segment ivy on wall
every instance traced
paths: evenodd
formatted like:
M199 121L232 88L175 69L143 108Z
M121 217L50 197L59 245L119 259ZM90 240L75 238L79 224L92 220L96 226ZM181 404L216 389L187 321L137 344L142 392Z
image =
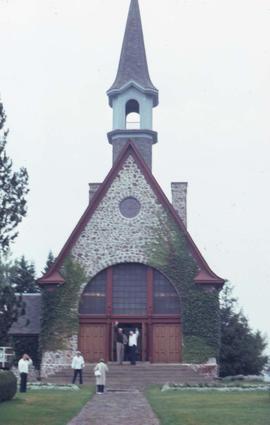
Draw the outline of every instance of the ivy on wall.
M181 311L183 335L183 361L193 363L198 363L206 361L210 357L218 357L220 342L220 324L219 301L218 291L214 288L204 288L194 283L194 279L198 271L198 267L189 251L184 237L176 224L171 217L165 215L158 218L159 226L152 229L153 233L153 242L145 248L150 256L150 264L165 274L172 282L180 295L181 303Z
M78 263L74 262L71 258L67 258L64 263L61 273L65 280L64 284L51 291L44 289L42 296L42 312L41 323L40 346L41 351L52 351L63 350L67 348L67 339L78 334L79 327L78 316L78 306L80 290L81 285L85 282L85 276L82 268Z

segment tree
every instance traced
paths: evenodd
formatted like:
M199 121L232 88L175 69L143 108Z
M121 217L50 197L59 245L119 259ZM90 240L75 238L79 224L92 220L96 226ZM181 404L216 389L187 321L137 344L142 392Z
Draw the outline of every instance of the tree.
M259 331L253 332L249 325L248 321L242 311L237 309L237 301L232 294L232 287L227 284L224 289L221 300L221 335L220 366L220 375L223 376L243 374L243 375L254 374L259 374L269 358L262 353L267 345L265 339Z
M11 280L12 286L16 292L21 293L35 293L40 292L39 288L35 280L35 268L33 263L27 261L23 255L19 260L16 260L12 269Z
M45 267L44 268L44 273L48 272L51 267L53 264L55 260L55 258L51 250L50 249L48 256Z
M19 315L24 313L23 309L23 305L21 296L16 296L11 284L11 280L12 266L7 262L3 262L0 256L0 345L8 344L8 332L14 321L16 321Z
M16 172L13 171L13 167L12 160L6 155L6 146L8 131L4 128L6 120L6 117L2 102L0 102L0 249L2 253L7 252L11 242L15 239L18 233L15 228L26 214L26 201L25 197L28 192L28 174L26 168L20 168L20 170Z

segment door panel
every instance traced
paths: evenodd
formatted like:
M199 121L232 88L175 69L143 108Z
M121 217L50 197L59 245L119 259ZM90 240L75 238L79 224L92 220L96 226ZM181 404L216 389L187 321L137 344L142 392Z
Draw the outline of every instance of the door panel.
M177 363L181 361L181 331L180 324L157 324L153 326L153 362L160 363Z
M80 324L79 343L79 348L82 353L86 362L97 362L101 358L106 358L106 325L90 324Z

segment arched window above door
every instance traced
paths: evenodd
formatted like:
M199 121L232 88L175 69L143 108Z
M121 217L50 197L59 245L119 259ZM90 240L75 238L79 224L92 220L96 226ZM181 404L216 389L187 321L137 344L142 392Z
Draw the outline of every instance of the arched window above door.
M94 315L131 316L145 316L150 314L157 315L176 315L180 314L180 301L179 296L175 289L166 277L157 270L146 266L142 264L132 263L126 263L113 266L101 272L90 281L83 292L80 303L79 311L81 315Z

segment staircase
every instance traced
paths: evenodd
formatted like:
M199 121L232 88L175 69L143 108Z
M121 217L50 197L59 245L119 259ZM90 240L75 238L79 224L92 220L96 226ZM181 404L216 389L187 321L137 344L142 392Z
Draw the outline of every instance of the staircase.
M194 371L190 365L176 364L151 364L147 362L139 362L133 366L126 362L122 365L119 365L115 363L108 363L109 371L107 375L107 390L115 391L136 390L142 390L151 385L155 384L162 385L169 382L172 383L179 383L196 384L210 382L213 378L201 375L198 372ZM47 378L47 382L60 384L71 383L73 373L72 369L64 369L60 372L58 372L54 375ZM87 364L83 372L84 384L90 384L95 385L95 379L93 371L95 364Z

